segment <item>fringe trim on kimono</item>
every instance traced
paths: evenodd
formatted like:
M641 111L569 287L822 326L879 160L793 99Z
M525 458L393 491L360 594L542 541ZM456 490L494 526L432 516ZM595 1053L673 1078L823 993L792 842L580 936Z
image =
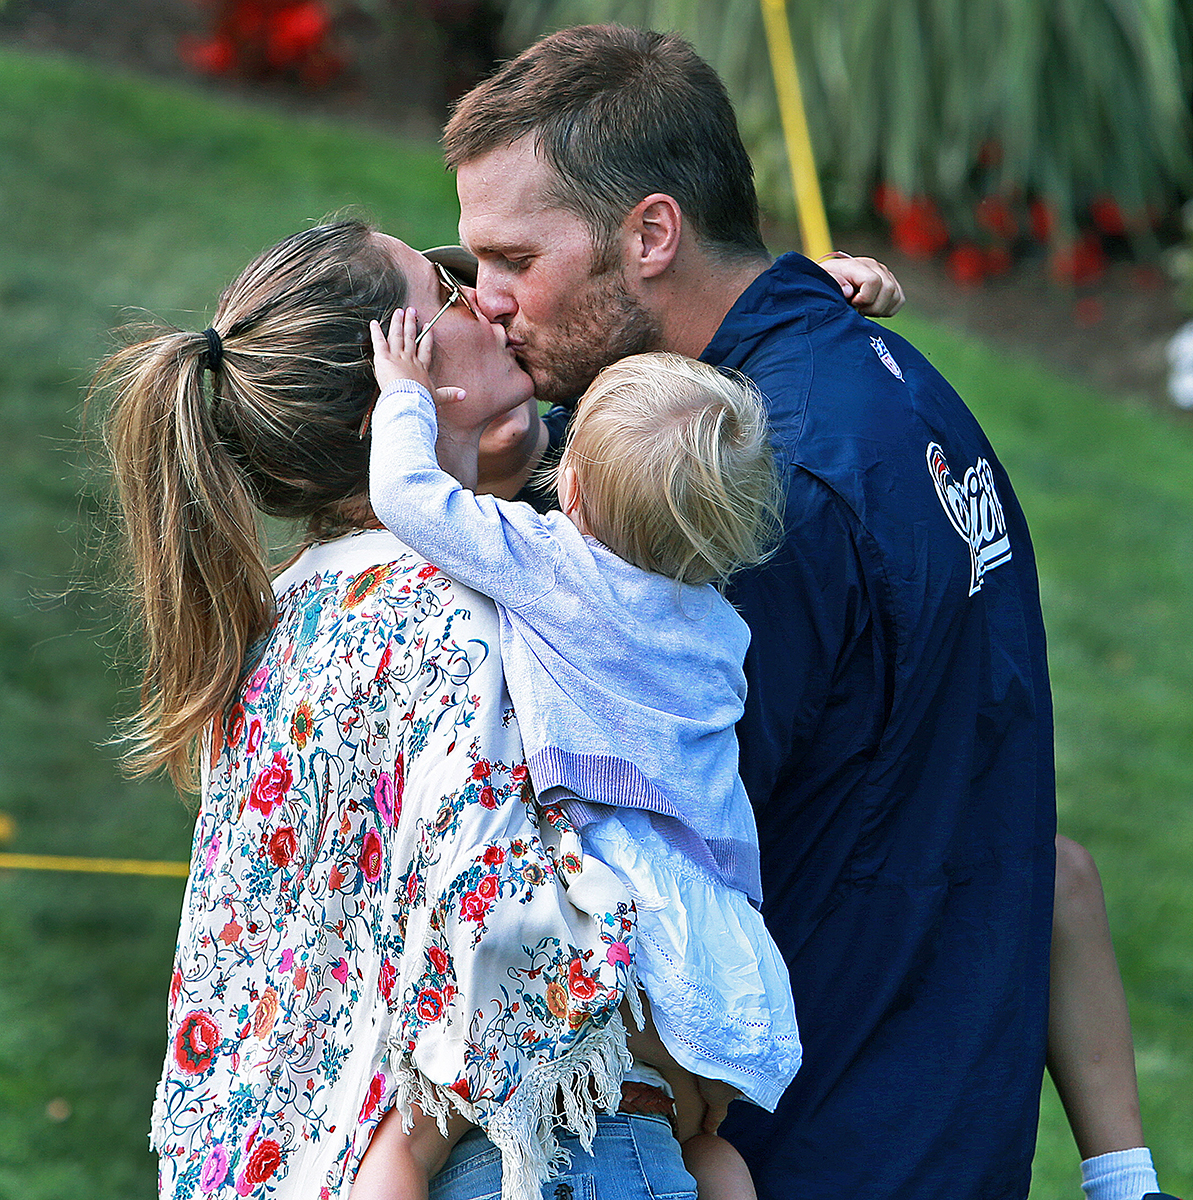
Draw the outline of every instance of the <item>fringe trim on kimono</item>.
M559 1143L559 1134L574 1134L589 1152L596 1134L596 1115L616 1113L621 1100L621 1083L633 1060L626 1047L626 1029L616 1013L603 1028L592 1031L560 1058L536 1067L490 1119L484 1131L502 1154L502 1200L541 1200L541 1187L570 1163L570 1154ZM436 1119L441 1132L446 1133L446 1121L453 1109L475 1123L480 1123L478 1109L451 1090L428 1080L403 1057L396 1069L395 1105L409 1129L412 1105Z

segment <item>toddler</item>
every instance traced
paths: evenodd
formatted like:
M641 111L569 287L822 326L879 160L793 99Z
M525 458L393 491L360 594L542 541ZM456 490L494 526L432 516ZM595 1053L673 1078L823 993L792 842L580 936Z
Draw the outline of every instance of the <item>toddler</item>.
M778 497L761 400L749 386L700 363L671 354L635 355L603 371L580 402L556 476L562 511L541 516L528 506L473 493L480 428L468 395L450 387L429 393L430 335L416 345L414 311L395 313L388 336L373 322L374 368L382 390L373 419L369 493L376 514L399 538L458 580L494 598L500 609L503 662L539 803L560 832L558 863L573 902L584 909L612 883L627 888L639 911L637 974L654 1020L632 1043L639 1082L666 1083L675 1100L674 1125L703 1200L749 1200L754 1194L745 1164L714 1129L736 1094L772 1110L799 1066L800 1049L786 968L759 915L758 847L752 813L737 771L736 721L742 713L748 628L713 585L765 554ZM417 1196L448 1151L446 1141L427 1154L423 1119L406 1135L391 1118L380 1127L357 1179L354 1200Z

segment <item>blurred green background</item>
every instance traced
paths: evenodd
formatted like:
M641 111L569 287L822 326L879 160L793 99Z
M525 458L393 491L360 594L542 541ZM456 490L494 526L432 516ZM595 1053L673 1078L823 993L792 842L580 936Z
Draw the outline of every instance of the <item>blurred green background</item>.
M104 489L83 441L82 394L114 326L144 310L187 327L203 328L220 287L260 248L332 211L352 206L419 247L455 239L454 188L433 147L311 119L292 118L181 88L135 80L64 59L0 49L0 437L7 469L0 473L0 811L13 822L7 851L184 860L189 854L190 813L165 785L121 781L106 743L114 713L129 711L131 673L118 667L125 630L103 589L107 569L96 537ZM1192 696L1193 426L1128 399L1107 397L916 319L914 300L897 326L928 352L975 409L1012 474L1037 539L1056 700L1061 829L1087 844L1100 864L1135 1024L1145 1124L1167 1190L1193 1194L1193 757ZM145 1200L154 1193L154 1165L146 1147L149 1107L164 1048L165 993L181 895L181 881L0 871L0 1200ZM1055 1098L1046 1086L1033 1200L1078 1197L1077 1156Z

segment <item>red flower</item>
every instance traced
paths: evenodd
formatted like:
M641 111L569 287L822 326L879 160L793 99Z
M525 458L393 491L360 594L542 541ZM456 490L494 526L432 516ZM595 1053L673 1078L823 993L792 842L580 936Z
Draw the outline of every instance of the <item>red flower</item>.
M416 1003L416 1010L420 1019L429 1023L438 1020L443 1014L443 1001L441 993L436 989L423 989L418 995Z
M229 747L235 747L239 745L243 737L245 729L245 710L241 704L237 703L232 708L228 717L226 729L226 741Z
M279 10L270 22L266 36L266 59L272 67L279 69L301 62L319 50L330 29L330 18L323 6L313 0L290 5Z
M181 972L175 969L172 975L169 993L169 1002L171 1007L176 1003L181 990L182 982Z
M1087 233L1071 246L1060 248L1053 253L1049 266L1053 280L1063 285L1079 285L1096 281L1104 274L1106 263L1105 253L1097 235Z
M529 776L529 772L525 764L518 764L512 768L511 777L514 782L520 784L527 780Z
M275 751L271 763L262 770L254 780L250 791L249 806L269 816L275 807L283 802L289 789L293 783L293 776L288 761L280 751Z
M505 856L505 851L498 847L490 846L484 851L483 860L484 865L491 867L499 865L504 862Z
M426 564L417 572L419 580L425 580L429 579L438 573L438 568L430 564Z
M396 970L391 959L387 957L383 960L379 980L379 990L387 1002L391 1001L392 991L397 979Z
M270 838L268 844L268 853L271 860L277 867L285 867L291 862L297 852L297 841L295 831L292 827L282 826L276 830Z
M467 892L462 895L460 902L461 916L466 920L483 921L489 907L488 902L483 899L475 892Z
M497 807L497 801L493 790L491 786L486 786L481 789L478 799L481 805L486 808L492 810Z
M894 223L892 230L892 239L897 248L912 257L930 257L945 246L948 241L948 231L934 202L929 197L920 197L912 200Z
M473 766L471 774L473 779L478 781L487 778L491 773L491 764L486 760L480 760Z
M481 879L476 889L478 895L485 900L490 902L496 898L498 893L498 880L496 875L491 874Z
M444 974L447 970L449 965L449 961L445 952L439 946L432 946L428 948L428 956L434 970L440 974Z
M227 74L233 70L236 64L236 48L231 38L225 35L217 35L210 40L200 41L190 38L183 39L179 46L179 54L187 64L203 73L216 75Z
M1096 228L1102 233L1109 236L1124 236L1127 231L1127 223L1120 208L1113 198L1105 195L1094 200L1090 206L1090 216Z
M568 987L571 994L582 1000L592 999L596 995L598 988L593 979L584 973L583 968L578 959L573 959L569 965Z
M220 1029L210 1014L202 1011L195 1011L188 1014L183 1020L174 1039L174 1059L179 1068L187 1074L201 1074L210 1067L221 1040Z
M366 878L369 882L374 882L380 877L382 866L382 847L381 840L376 830L370 828L365 835L359 858L359 865Z
M281 1151L278 1142L268 1138L260 1141L254 1147L238 1181L237 1192L243 1187L250 1189L271 1177L281 1164Z
M379 1072L375 1074L371 1081L357 1121L362 1124L370 1118L380 1103L383 1095L386 1081L384 1074Z
M1035 240L1041 242L1047 242L1051 237L1055 224L1055 218L1051 207L1044 201L1037 198L1030 203L1029 212L1032 235Z
M948 258L948 268L953 280L964 286L973 286L981 283L986 276L986 257L981 248L971 244L962 244L952 250Z
M462 1099L467 1100L470 1098L470 1088L467 1079L461 1078L450 1085L450 1089L458 1094Z

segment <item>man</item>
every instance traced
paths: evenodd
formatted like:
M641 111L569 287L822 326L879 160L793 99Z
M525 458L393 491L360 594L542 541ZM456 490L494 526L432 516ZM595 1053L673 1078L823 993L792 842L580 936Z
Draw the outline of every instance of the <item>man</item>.
M818 266L795 254L771 264L760 237L752 174L725 91L714 73L676 36L588 26L546 37L459 103L444 137L448 164L457 171L463 243L478 256L477 305L503 326L543 400L574 398L603 365L629 352L664 348L745 372L763 391L788 489L784 542L773 560L736 578L732 598L752 627L747 712L739 728L742 774L759 820L766 919L788 962L805 1046L804 1066L775 1115L737 1111L722 1129L746 1155L762 1198L867 1197L1005 1200L1027 1196L1044 1057L1055 834L1051 712L1035 566L1028 532L1009 483L985 437L954 391L908 343L862 319Z

